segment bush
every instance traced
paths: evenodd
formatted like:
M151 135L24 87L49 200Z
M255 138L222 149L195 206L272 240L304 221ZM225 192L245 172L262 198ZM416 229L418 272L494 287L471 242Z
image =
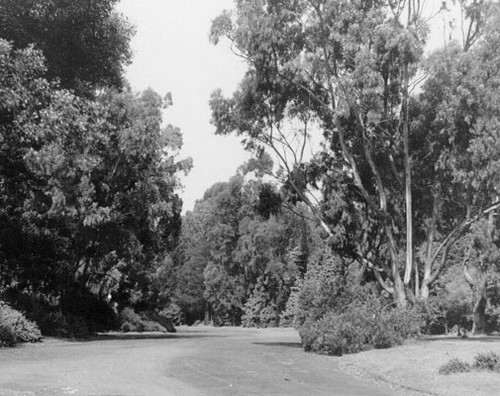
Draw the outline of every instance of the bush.
M161 320L168 321L172 325L180 325L182 321L182 311L181 307L174 303L171 303L165 308L159 312L154 315L158 316ZM159 321L159 323L166 327L163 323Z
M87 338L92 334L98 332L118 329L118 319L116 314L109 304L76 283L67 289L63 297L29 293L25 291L13 289L6 293L9 303L17 309L24 311L29 319L37 323L43 335L70 338Z
M179 324L180 320L180 317L182 313L181 309L177 305L173 304L172 305L163 310L159 312L156 312L150 315L151 319L155 321L165 328L167 332L171 333L175 333L176 331L174 324Z
M486 353L479 353L474 357L473 368L479 371L495 371L500 372L500 355L494 352L488 352Z
M118 329L118 319L116 313L106 301L104 301L86 289L79 286L81 285L76 285L69 289L61 299L60 304L61 312L67 317L69 324L79 322L86 327L89 334Z
M470 364L457 358L452 358L451 360L439 368L439 374L446 375L457 373L461 373L468 372L472 369L471 368Z
M43 335L67 338L82 339L88 338L92 333L86 320L80 316L60 312L60 311L55 310L48 313L39 321L39 324Z
M41 333L36 324L30 321L20 312L3 303L0 303L0 346L13 346L18 343L27 342L36 342L41 341Z
M120 312L119 316L120 324L121 322L120 330L124 332L167 332L167 329L163 326L155 321L148 320L143 318L130 307L126 307Z
M421 320L420 316L412 310L381 308L376 299L372 301L350 306L344 313L338 314L332 311L317 322L311 318L300 327L299 332L305 350L332 355L342 355L348 353L354 353L375 348L387 348L402 344L405 339L419 336Z

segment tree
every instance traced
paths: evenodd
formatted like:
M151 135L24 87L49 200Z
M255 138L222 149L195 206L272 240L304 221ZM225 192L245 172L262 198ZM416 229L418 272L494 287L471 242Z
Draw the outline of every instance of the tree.
M444 105L448 91L429 106L425 103L429 88L440 90L436 80L441 78L436 68L426 77L419 73L426 36L421 2L353 1L262 1L256 2L238 1L235 13L226 12L213 22L211 36L214 43L224 37L231 41L235 50L248 62L249 70L233 98L225 98L215 92L211 102L216 134L236 133L246 137L248 147L260 153L265 146L272 149L285 165L288 184L308 206L331 238L337 251L370 269L383 289L390 293L398 306L405 306L408 299L427 299L430 287L446 264L450 249L472 224L496 208L496 201L483 201L483 205L469 206L468 215L457 216L437 231L441 193L461 190L454 172L440 151L447 152L450 159L459 158L469 162L475 141L467 138L453 139L452 135L466 136L475 127L472 121L468 132L457 123L443 134L427 114L443 108L454 109L455 121L464 110L473 121L474 107L456 107ZM278 155L281 147L292 150L289 137L306 139L311 130L307 125L316 125L315 131L321 130L325 139L323 151L307 166L296 161L293 167L286 167L286 157ZM488 4L461 2L472 27L463 44L469 47L478 40ZM322 206L316 205L304 189L317 184L323 191ZM424 93L420 98L411 91L426 78ZM487 188L486 179L471 179L466 184L482 183L480 189ZM437 169L447 168L442 177L437 177ZM286 129L287 125L302 125L301 129ZM419 117L428 118L428 123L420 123ZM457 81L457 94L464 80ZM345 242L353 235L355 243ZM418 247L418 259L413 258Z
M4 288L39 292L62 301L76 289L103 298L119 289L122 295L120 302L130 303L135 292L142 304L153 304L152 278L163 259L175 247L180 218L181 202L176 192L180 185L178 174L189 169L191 162L177 159L182 140L179 130L171 126L161 128L163 107L170 102L150 90L138 95L129 92L103 91L96 101L82 98L45 80L42 54L32 49L13 50L11 45L1 40L2 111L0 157L0 191L2 199L1 260L1 280Z
M113 10L118 0L85 0L81 1L61 0L3 0L0 5L0 37L12 42L15 48L24 48L32 44L42 51L47 61L47 75L48 80L59 79L63 88L74 89L77 93L92 94L96 88L106 86L122 87L124 83L124 67L130 62L131 56L129 42L134 31L131 25L121 16Z
M215 20L212 29L213 42L225 35L249 64L249 71L233 98L225 99L216 93L212 100L213 118L217 133L235 132L249 137L256 144L286 144L287 133L281 129L287 122L304 123L299 136L306 136L308 132L305 123L315 123L322 130L326 140L324 153L319 165L313 172L324 186L332 181L331 173L345 174L344 183L356 192L357 204L368 217L364 222L379 223L377 242L364 246L361 242L356 250L349 253L360 262L372 268L382 286L393 295L398 305L406 304L404 285L409 283L412 267L411 244L411 219L400 207L406 201L411 215L410 167L408 149L408 104L410 79L421 56L425 35L421 25L419 7L404 6L404 2L294 1L277 2L271 1L248 2L240 1L233 20L227 12ZM305 203L309 205L328 233L334 238L333 224L327 224L321 212L304 193L304 187L311 178L309 172L301 172L302 178L296 178L298 168L289 170L291 185ZM404 268L404 284L400 271L400 252L406 250L410 253ZM373 253L373 245L383 247L387 254ZM407 242L404 229L407 221L409 229Z
M415 136L414 144L422 153L415 158L420 180L416 187L422 204L417 213L423 220L421 228L423 242L420 257L424 267L421 276L421 297L426 298L429 292L429 287L439 276L446 264L448 255L454 244L468 232L476 223L494 213L498 207L497 176L498 149L499 137L497 131L498 114L496 72L496 54L499 38L493 21L485 31L486 36L467 52L462 52L459 48L451 46L443 52L430 59L431 75L424 85L419 105L414 109L419 118L414 129L420 131ZM431 186L432 195L427 194Z
M282 199L276 187L266 183L260 178L252 179L239 173L227 182L216 184L207 190L201 200L197 201L193 212L188 212L184 218L181 238L177 256L175 290L172 300L184 309L186 319L191 321L204 319L219 324L227 323L254 326L275 326L279 324L280 314L284 311L293 286L298 278L304 275L312 237L309 229L310 225L306 220L282 211ZM251 161L240 168L243 172L251 171L257 163Z

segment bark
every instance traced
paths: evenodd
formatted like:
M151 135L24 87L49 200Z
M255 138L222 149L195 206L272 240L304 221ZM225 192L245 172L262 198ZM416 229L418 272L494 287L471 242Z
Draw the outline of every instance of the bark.
M473 323L472 334L482 334L485 332L486 324L487 291L486 273L482 264L478 265L478 266L474 279L469 272L467 262L464 265L464 276L471 289L472 295Z
M404 284L408 285L411 278L413 263L413 234L412 211L411 162L409 152L409 136L408 103L408 94L409 78L408 65L405 65L404 72L405 79L403 97L403 127L404 149L405 186L406 212L406 264L404 278Z

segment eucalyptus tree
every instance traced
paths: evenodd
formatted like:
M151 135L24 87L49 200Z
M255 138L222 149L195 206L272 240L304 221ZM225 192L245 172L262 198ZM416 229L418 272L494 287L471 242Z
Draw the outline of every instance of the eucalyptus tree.
M213 23L211 37L216 44L221 38L229 39L235 52L247 61L249 68L239 88L231 98L224 98L218 91L213 94L211 104L216 134L236 133L244 136L247 147L259 153L270 148L281 161L288 185L309 206L340 252L370 269L383 289L392 294L397 305L405 306L409 297L427 299L429 287L439 276L447 261L449 250L471 225L496 207L496 201L491 201L489 206L475 207L468 217L458 216L447 222L439 213L432 215L435 174L449 165L443 165L445 152L467 156L469 139L461 148L453 140L448 142L441 131L419 121L428 90L439 76L427 76L422 68L423 53L427 32L422 1L330 1L326 0L252 1L237 1L235 11L222 13ZM470 27L463 39L466 50L480 42L487 2L471 3L464 1L460 3ZM293 148L291 141L304 142L313 131L321 131L324 139L323 149L307 166L302 162L301 151ZM317 205L305 191L310 186L319 186L323 193L321 205ZM442 189L453 189L452 171L445 171L441 180ZM436 215L447 225L438 234L435 230ZM423 99L416 94L427 77ZM299 154L286 157L284 149ZM441 103L433 102L434 109L441 108Z
M219 134L235 132L249 137L249 144L259 147L286 143L289 131L283 130L287 122L304 126L297 133L303 137L308 134L307 126L314 122L323 133L325 144L322 156L309 173L303 165L289 171L291 186L312 209L318 219L333 238L341 234L334 223L328 224L323 213L303 192L312 174L325 186L337 178L342 178L343 184L352 191L348 205L352 203L364 213L360 226L365 227L366 232L358 227L358 245L348 252L352 257L372 269L381 285L394 296L395 301L402 306L406 305L405 284L409 283L413 267L410 161L408 143L410 78L415 74L425 40L425 29L420 17L421 7L420 2L354 1L291 1L238 1L235 14L225 13L215 20L212 29L212 40L216 43L222 36L231 40L236 51L249 62L249 70L233 98L225 99L216 92L212 98L213 120ZM405 264L401 269L401 254L408 253Z

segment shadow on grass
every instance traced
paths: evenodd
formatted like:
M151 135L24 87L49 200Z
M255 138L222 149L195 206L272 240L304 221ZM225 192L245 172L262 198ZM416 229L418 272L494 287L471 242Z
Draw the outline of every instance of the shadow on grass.
M480 335L476 336L470 336L466 337L456 336L429 336L424 338L424 341L428 342L445 341L456 341L469 342L469 341L473 342L477 341L484 342L500 342L500 336L496 335Z
M73 340L79 342L111 341L141 340L147 340L186 339L223 337L223 335L215 335L211 333L195 332L197 333L185 333L181 332L173 333L164 333L148 332L140 333L136 332L124 333L113 332L111 333L104 333L93 336L87 339L79 339Z
M287 347L294 348L302 348L302 344L298 342L253 342L252 344L256 345L271 346Z

